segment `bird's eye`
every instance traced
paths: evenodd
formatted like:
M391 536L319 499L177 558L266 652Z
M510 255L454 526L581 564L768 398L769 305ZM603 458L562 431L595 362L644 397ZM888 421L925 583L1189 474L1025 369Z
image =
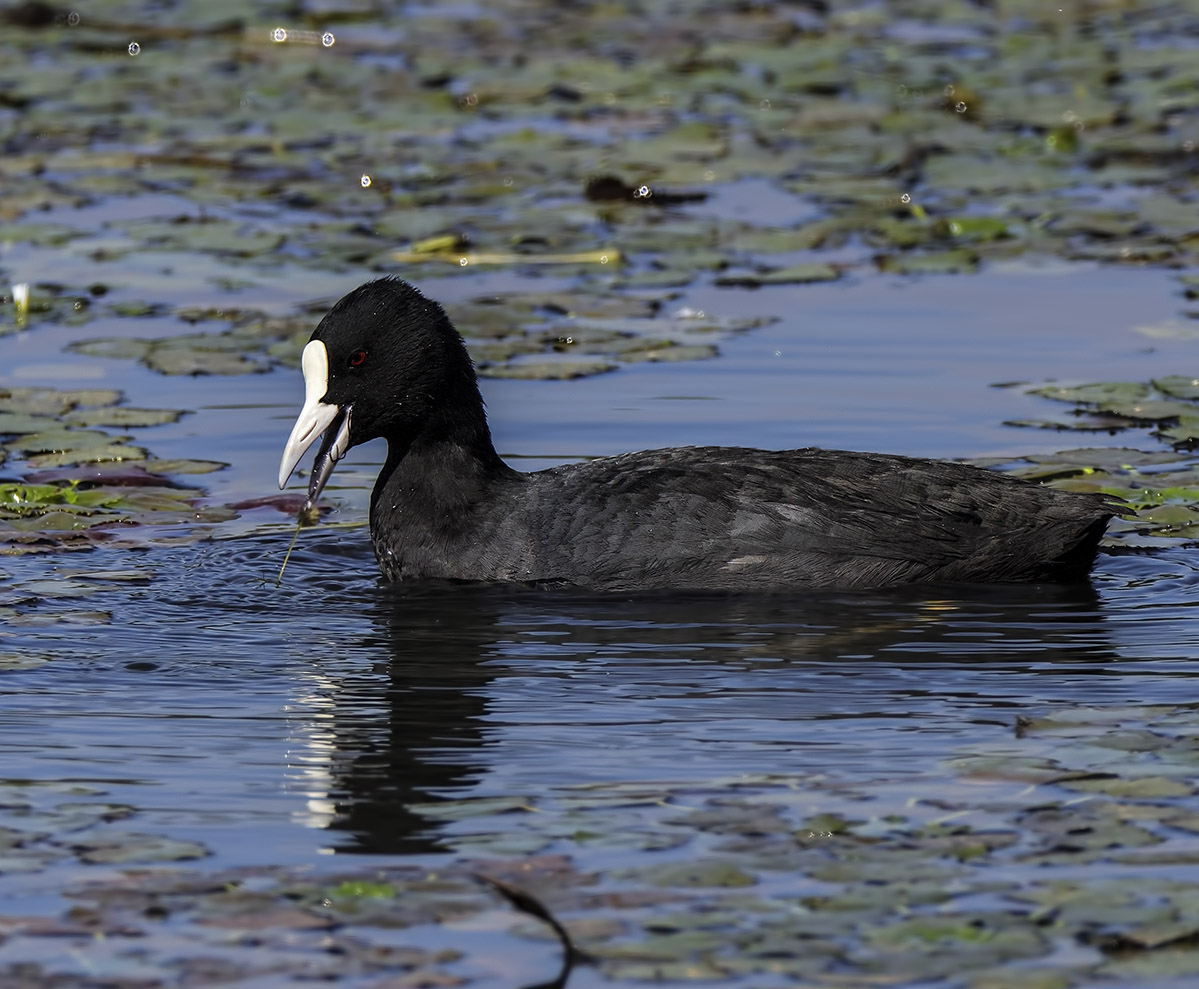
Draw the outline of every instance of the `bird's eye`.
M365 350L357 350L351 354L348 360L349 367L356 368L363 366L367 359L367 354Z

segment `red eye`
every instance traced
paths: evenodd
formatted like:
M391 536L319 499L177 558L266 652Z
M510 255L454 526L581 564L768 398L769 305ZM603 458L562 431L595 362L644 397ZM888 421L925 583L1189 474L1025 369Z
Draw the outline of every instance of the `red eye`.
M348 363L350 367L357 368L363 366L365 363L367 358L367 354L365 350L357 350L350 355Z

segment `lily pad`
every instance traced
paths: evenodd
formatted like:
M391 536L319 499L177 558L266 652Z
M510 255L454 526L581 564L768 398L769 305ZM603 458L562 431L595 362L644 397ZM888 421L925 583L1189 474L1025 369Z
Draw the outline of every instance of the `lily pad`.
M880 271L908 275L947 274L969 273L976 270L980 260L978 254L965 248L938 252L889 254L875 258Z
M731 274L716 276L715 285L722 286L755 287L764 285L799 284L834 281L841 276L840 270L832 265L824 263L808 263L742 275Z
M484 365L477 370L482 377L530 380L567 380L615 371L619 365L608 361L596 360L594 361L573 361L512 363L490 366Z
M183 413L179 410L147 409L124 406L111 406L102 408L73 411L62 417L62 421L74 426L130 428L154 426L178 421Z

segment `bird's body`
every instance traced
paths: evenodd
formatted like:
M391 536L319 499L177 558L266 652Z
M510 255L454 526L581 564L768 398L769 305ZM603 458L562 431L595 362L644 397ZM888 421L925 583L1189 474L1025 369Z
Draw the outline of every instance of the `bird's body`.
M964 582L1065 581L1085 578L1114 505L1103 497L1057 491L963 464L889 455L812 449L769 451L737 447L691 447L637 452L525 474L511 469L494 452L470 360L460 338L439 308L401 281L371 281L339 302L316 330L304 356L308 399L285 453L281 482L322 428L326 433L309 490L314 500L345 448L382 434L390 451L371 498L371 535L381 570L391 580L432 578L543 583L609 590L667 588L775 590L803 587L865 587L929 581Z

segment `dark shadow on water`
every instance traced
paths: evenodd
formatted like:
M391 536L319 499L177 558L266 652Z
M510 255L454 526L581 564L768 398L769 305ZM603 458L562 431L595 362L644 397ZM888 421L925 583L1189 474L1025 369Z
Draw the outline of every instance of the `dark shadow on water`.
M396 854L438 851L437 825L412 810L410 805L460 797L462 789L485 777L495 762L496 729L521 703L509 695L500 707L496 699L521 688L526 679L561 681L554 692L571 696L569 681L578 677L580 700L595 721L612 721L612 743L637 751L629 727L621 724L621 692L634 682L641 688L629 704L652 709L655 699L686 695L689 706L727 702L729 693L783 692L760 706L762 736L778 744L773 722L787 721L791 742L800 750L806 742L793 723L872 715L871 703L884 708L930 694L933 667L972 667L1018 675L1035 662L1101 670L1114 661L1097 595L1091 584L1027 587L928 587L866 592L781 595L667 594L620 596L469 585L378 586L368 602L369 632L355 650L377 653L374 665L339 677L333 699L329 797L339 852ZM885 697L863 695L864 705L846 697L845 684L826 692L830 677L867 684L873 668L893 678ZM566 742L573 728L548 707L541 709L534 689L524 715L533 722L549 716ZM599 663L610 670L606 688L588 668ZM666 727L679 714L663 708L658 720ZM654 673L671 684L655 690ZM572 777L564 753L561 778Z
M1017 715L1074 705L1177 703L1199 652L1199 584L1192 554L1102 559L1094 586L926 587L852 593L595 595L558 590L462 585L393 586L380 583L363 529L305 532L280 587L273 582L288 538L280 533L132 555L106 552L75 556L62 570L112 572L145 564L155 576L85 597L18 605L30 621L6 623L5 655L36 662L0 675L0 752L11 775L38 780L96 782L114 800L140 808L150 792L161 812L146 806L144 827L172 827L177 807L206 807L194 835L258 862L260 847L272 847L287 861L306 861L314 846L344 853L421 854L470 847L471 820L419 807L465 798L534 801L576 785L682 787L768 774L807 778L917 780L964 746L1010 738ZM44 559L6 560L10 592L18 601L48 573Z

